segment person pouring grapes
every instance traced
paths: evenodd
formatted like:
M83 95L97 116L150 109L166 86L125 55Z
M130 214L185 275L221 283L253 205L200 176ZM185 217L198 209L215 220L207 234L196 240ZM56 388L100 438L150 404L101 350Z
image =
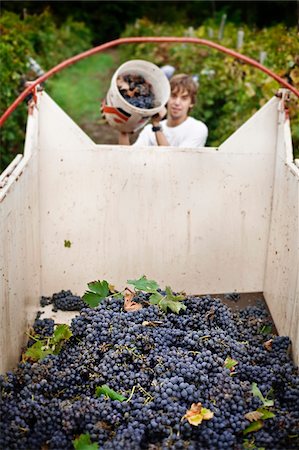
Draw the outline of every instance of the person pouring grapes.
M133 146L164 146L187 147L203 147L206 142L208 134L208 128L203 122L188 115L195 104L197 90L198 86L191 76L184 74L176 74L170 80L171 95L166 107L158 114L152 117L151 123L146 125L139 135ZM118 139L119 145L130 145L130 137L129 133L119 131Z

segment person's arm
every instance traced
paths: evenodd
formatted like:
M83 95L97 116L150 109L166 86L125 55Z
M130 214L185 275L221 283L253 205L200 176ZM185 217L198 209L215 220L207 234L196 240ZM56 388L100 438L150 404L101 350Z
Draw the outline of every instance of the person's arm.
M128 133L119 131L118 136L118 141L119 145L130 145L129 135Z
M158 146L168 146L170 145L168 141L163 132L160 122L164 117L166 112L166 108L152 118L152 126L153 124L152 130L154 131L156 139Z

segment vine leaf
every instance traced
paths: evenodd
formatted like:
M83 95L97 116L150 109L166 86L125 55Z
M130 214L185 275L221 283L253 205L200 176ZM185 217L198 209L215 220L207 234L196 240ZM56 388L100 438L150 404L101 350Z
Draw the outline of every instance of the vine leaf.
M247 428L243 430L243 434L245 435L249 433L259 431L263 426L263 422L262 420L258 420L256 421L251 423Z
M167 312L167 308L168 308L173 312L177 314L179 314L180 310L186 310L186 306L182 303L178 301L173 301L173 300L166 297L164 297L160 302L159 304L158 304L164 312Z
M44 342L41 340L36 342L33 345L27 349L23 357L23 360L27 361L25 360L39 361L43 359L48 355L52 353L51 349L46 347Z
M163 297L159 292L154 292L156 293L152 293L149 298L149 302L154 305L159 305L160 301L164 298Z
M82 434L77 438L73 441L72 440L75 450L99 450L99 447L97 443L92 443L91 440L90 436L87 432L86 434Z
M63 340L67 340L72 336L72 332L70 328L67 324L61 324L56 326L53 336L52 340L54 344L57 344Z
M88 286L89 290L87 290L84 294L82 298L84 302L92 308L97 307L101 302L104 299L108 296L110 292L109 289L109 285L107 281L103 279L102 283L100 280L88 283Z
M268 419L276 417L274 416L276 415L272 412L264 408L258 408L257 411L258 412L262 414L261 419L265 420Z
M203 420L209 420L213 418L214 414L212 411L206 408L203 408L201 403L200 402L198 403L193 403L190 408L183 417L182 419L186 419L191 425L197 426L201 424Z
M148 280L144 274L142 277L137 280L127 280L127 283L133 286L137 290L148 292L152 292L157 290L158 288L159 290L159 286L156 281L152 280Z
M255 397L258 397L263 404L264 408L265 407L273 406L274 405L274 401L266 398L263 395L257 385L258 384L254 382L253 384L252 382L252 392Z
M70 328L67 324L61 324L57 325L53 334L50 338L44 338L37 341L30 347L28 348L23 356L23 360L26 361L26 360L39 361L43 359L47 356L51 354L58 355L66 340L67 341L72 336L72 332Z
M238 363L239 362L235 360L228 356L227 357L224 362L224 367L230 370L231 374L232 373L235 371L235 367Z
M105 395L113 400L124 401L126 400L126 397L118 393L112 389L107 385L104 385L96 387L96 396L99 397L102 395Z
M162 298L158 304L159 307L165 312L167 312L167 308L169 308L173 313L174 311L177 315L181 310L186 310L186 306L181 302L185 297L182 295L174 295L172 292L170 287L165 287L166 296L162 297Z

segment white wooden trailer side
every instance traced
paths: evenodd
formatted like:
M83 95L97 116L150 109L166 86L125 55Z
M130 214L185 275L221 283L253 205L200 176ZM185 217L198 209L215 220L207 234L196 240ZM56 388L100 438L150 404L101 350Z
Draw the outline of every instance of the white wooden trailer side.
M191 294L238 292L263 292L279 333L292 337L294 361L299 361L298 315L299 293L299 226L298 222L299 196L299 168L293 163L289 122L282 107L282 101L274 97L218 148L195 149L162 147L138 148L95 144L46 93L39 93L38 107L28 119L24 156L13 162L0 179L0 224L1 316L0 331L1 373L15 366L26 338L25 331L32 322L39 307L39 295L50 295L62 289L69 289L82 296L88 282L97 279L106 279L119 288L124 288L127 279L145 275L158 281L161 286L169 285L175 290L183 290ZM71 247L65 246L65 241L70 241Z

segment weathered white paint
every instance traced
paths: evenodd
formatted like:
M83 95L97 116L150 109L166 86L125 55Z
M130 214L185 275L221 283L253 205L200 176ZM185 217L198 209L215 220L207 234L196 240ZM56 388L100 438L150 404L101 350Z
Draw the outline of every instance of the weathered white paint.
M8 180L4 174L2 187L0 191L0 306L1 310L0 321L0 351L1 355L0 368L1 373L15 365L19 358L21 346L27 341L25 333L28 327L32 323L37 311L40 293L40 248L39 207L38 188L39 184L37 142L37 112L28 119L27 138L23 159L17 156L10 166Z
M10 340L17 350L11 359L5 359L2 368L7 369L16 360L23 332L29 317L25 305L30 300L38 307L38 294L49 295L62 289L72 289L73 293L82 294L88 282L95 279L106 279L122 289L127 280L144 274L158 281L162 287L169 285L176 290L184 290L190 293L251 292L264 291L278 330L286 330L294 341L296 329L291 314L295 312L294 290L298 284L294 267L298 266L298 252L291 250L291 256L282 256L279 262L271 249L277 240L283 249L287 238L297 230L289 242L298 249L298 175L294 171L295 165L288 161L279 149L289 131L288 123L278 126L278 98L273 98L218 149L139 148L97 145L43 92L40 97L37 117L30 118L27 136L27 153L10 177L5 197L0 204L6 219L1 225L1 240L7 248L1 262L5 272L1 307L15 313L15 325L9 329ZM281 307L276 291L283 292L286 283L292 287L287 290L286 309ZM28 235L32 221L32 236L22 251L20 244L23 231ZM18 308L12 297L23 298L19 315L15 312ZM286 274L283 278L277 275L282 264L286 265ZM280 327L281 313L287 309L284 327ZM21 175L16 179L18 166L23 167ZM282 212L287 215L292 225L281 217ZM11 229L15 229L13 236L5 238ZM64 245L65 239L71 242L70 249ZM1 350L7 349L7 345L2 339ZM274 258L275 262L272 268L269 262ZM34 148L29 157L28 148ZM25 208L32 207L30 215ZM4 316L3 325L9 320ZM276 288L271 287L274 279Z
M299 169L293 162L292 145L289 122L285 118L285 113L281 111L279 117L278 135L276 156L275 181L273 195L273 202L270 227L267 262L264 286L264 295L280 335L287 335L291 337L293 344L293 352L294 360L299 361L299 218Z
M231 291L262 291L263 284L271 203L274 155L272 138L257 154L254 150L259 143L258 135L236 133L228 152L224 149L218 152L214 149L137 148L113 146L97 146L88 142L82 144L82 131L45 95L40 107L41 162L40 167L41 241L42 263L42 290L46 295L69 286L79 294L83 294L87 281L106 278L118 287L122 288L128 278L137 277L144 273L160 282L162 286L169 284L175 289L196 293L213 293ZM264 128L277 121L277 102L275 98L266 106L267 114L263 116ZM64 247L64 239L72 242L71 248ZM248 149L247 143L250 139L252 146Z

